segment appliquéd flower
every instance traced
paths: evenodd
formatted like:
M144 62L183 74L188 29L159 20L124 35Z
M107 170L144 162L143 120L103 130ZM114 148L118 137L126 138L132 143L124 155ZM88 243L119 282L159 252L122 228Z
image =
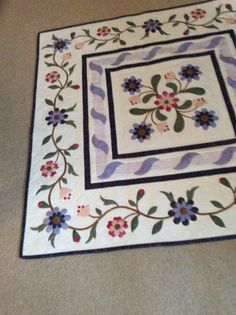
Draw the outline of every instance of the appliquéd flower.
M60 198L65 200L69 200L71 199L72 191L71 189L64 187L66 188L61 188L60 191Z
M236 24L236 19L232 17L228 17L230 18L225 18L224 20L226 24Z
M156 101L153 103L158 106L159 109L165 110L169 112L172 108L176 108L178 106L179 98L177 98L173 92L169 93L166 91L165 91L161 94L163 95L159 94L156 97Z
M89 216L90 212L90 209L89 205L78 205L77 208L77 214L82 217L86 217Z
M54 51L57 52L57 51L61 53L65 50L68 50L68 47L71 43L71 41L67 39L56 39L58 40L54 41Z
M58 164L53 162L54 161L47 161L46 164L42 165L40 169L41 173L42 171L42 176L46 177L50 176L51 177L55 175L56 174L56 170L59 168Z
M97 29L97 36L101 36L104 37L108 35L111 31L111 29L109 27L105 26L102 27Z
M65 109L61 109L56 108L54 111L50 111L45 119L45 120L49 122L46 124L51 125L51 124L55 127L59 124L64 124L65 122L65 120L68 116Z
M129 98L129 100L131 104L131 105L135 105L141 103L141 98L138 96L133 96Z
M47 225L46 231L49 233L54 232L52 233L58 234L60 233L60 229L66 229L68 228L68 224L65 222L68 221L72 218L71 217L70 215L66 215L67 211L67 209L58 210L60 209L57 207L56 207L51 211L47 212L47 218L42 222Z
M158 20L149 19L148 21L145 21L142 27L144 28L146 33L153 32L151 33L155 33L157 31L161 31L161 29L162 23Z
M156 124L156 128L158 132L162 133L166 132L170 130L168 124L163 122L164 123L158 123Z
M142 80L140 79L135 78L135 76L131 76L130 78L125 78L123 84L122 82L121 87L123 87L123 91L125 92L129 92L132 95L137 92L140 92L140 88L142 87L142 83L141 85Z
M85 44L83 43L85 42L77 42L75 45L75 49L78 50L83 48Z
M131 139L133 140L138 139L141 144L144 140L149 139L150 139L151 135L154 131L151 127L153 125L149 124L146 124L144 121L143 123L137 124L138 123L133 124L133 129L131 129L128 131L132 134Z
M187 82L191 82L193 80L199 80L201 72L199 66L194 66L190 64L189 64L186 66L181 67L181 71L178 73L181 77L181 80L187 80Z
M45 78L46 82L53 83L57 82L60 78L60 73L57 72L57 71L53 71L49 73L48 72Z
M165 74L164 77L166 79L166 83L168 83L176 79L176 75L174 74L175 73L171 71L171 72Z
M181 197L177 199L179 200L177 201L172 201L169 205L173 208L168 212L169 216L174 217L173 221L175 224L179 224L180 222L184 225L188 225L189 223L189 221L195 221L197 220L197 216L196 215L198 212L198 208L194 206L194 202L191 200L185 201L185 199Z
M194 19L198 20L196 19L201 19L206 15L206 11L202 9L196 9L192 11L191 10L191 15Z
M200 111L195 111L195 116L192 117L192 118L195 122L195 126L197 127L201 127L205 130L206 130L210 127L216 127L216 121L219 119L218 116L216 116L214 111L210 111L204 108Z
M72 59L72 54L70 53L65 53L65 55L64 53L62 57L63 61L68 61Z
M120 217L114 217L113 220L108 222L107 227L109 230L108 234L113 237L115 237L117 236L121 238L122 237L126 234L125 229L129 228L128 227L127 221L126 221Z

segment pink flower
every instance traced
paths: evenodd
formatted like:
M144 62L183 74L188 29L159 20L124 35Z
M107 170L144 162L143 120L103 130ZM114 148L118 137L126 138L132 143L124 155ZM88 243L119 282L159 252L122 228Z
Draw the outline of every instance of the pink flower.
M122 237L126 234L125 229L129 228L128 227L127 221L124 220L120 217L114 217L113 220L108 222L107 227L109 230L108 234L112 236L113 237L117 236Z
M171 72L165 74L164 77L166 79L166 83L168 83L176 79L176 78L175 74L171 71Z
M51 176L51 177L55 175L56 173L57 168L58 170L58 164L53 162L54 161L49 161L47 162L45 163L47 164L42 165L40 169L41 173L42 171L42 176L47 177L47 176Z
M84 47L84 43L80 42L79 42L75 44L75 49L78 50L83 48Z
M46 81L50 83L54 83L59 80L60 76L60 75L57 71L53 71L49 73L48 73L45 78Z
M158 95L156 96L157 100L153 103L157 105L159 109L163 109L169 112L172 108L176 108L178 104L176 103L180 100L177 98L176 98L174 93L173 92L169 93L165 91L161 94L163 95Z
M63 61L67 61L71 59L72 58L72 54L70 53L67 53L63 54L63 58L62 56Z
M89 205L78 205L77 208L77 214L82 217L86 217L89 216L90 212L90 209Z
M203 98L199 98L195 100L194 99L193 104L198 107L202 106L207 103L205 99Z
M102 27L97 29L97 36L103 36L103 37L108 35L111 31L111 29L109 27L105 26Z
M206 14L206 11L201 9L196 9L192 11L191 10L191 14L194 19L199 19L203 18Z
M236 19L235 18L229 17L230 18L225 18L225 23L228 24L236 24Z
M161 133L165 132L170 130L168 125L166 124L168 123L158 123L156 126L157 131L159 131Z
M65 200L69 200L71 197L72 190L68 188L61 188L60 191L60 198Z
M141 103L141 98L138 96L133 96L129 98L130 103L133 105Z

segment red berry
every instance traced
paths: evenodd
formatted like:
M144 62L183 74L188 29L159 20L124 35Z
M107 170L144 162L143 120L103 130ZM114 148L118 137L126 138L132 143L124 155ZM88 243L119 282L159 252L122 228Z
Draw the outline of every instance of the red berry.
M222 184L225 182L226 178L223 178L223 177L219 179L219 182Z
M41 207L43 206L43 202L41 200L39 203L38 201L38 206Z
M143 195L145 193L144 189L140 189L138 192L139 195Z
M75 243L76 242L80 242L81 237L79 236L78 236L74 238Z

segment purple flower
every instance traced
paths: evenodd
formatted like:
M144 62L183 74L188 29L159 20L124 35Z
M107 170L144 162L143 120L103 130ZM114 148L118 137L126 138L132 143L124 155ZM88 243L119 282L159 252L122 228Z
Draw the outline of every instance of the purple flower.
M151 135L154 131L151 127L152 126L151 124L147 124L144 122L140 124L135 123L134 125L133 123L133 129L131 129L128 131L132 134L131 139L133 140L138 139L141 144L145 139L150 139Z
M56 207L51 211L47 212L47 218L42 222L47 225L46 231L49 233L54 232L52 233L59 234L60 232L60 230L61 228L66 229L68 228L68 224L65 222L68 221L72 218L71 217L70 215L66 215L67 209L58 210L60 209L57 207Z
M193 79L198 80L200 79L199 75L202 74L198 66L194 66L190 64L189 64L186 66L181 67L181 71L178 73L181 77L181 80L188 80L186 81L191 82Z
M66 110L64 109L61 110L57 108L55 108L55 110L48 113L49 116L48 116L44 119L49 122L46 124L51 125L51 124L55 127L58 125L56 124L61 124L65 123L65 119L69 116L66 114Z
M145 21L142 27L144 28L146 33L152 32L153 33L157 31L161 31L161 29L162 23L158 20L149 19L148 21Z
M195 125L196 127L200 127L200 126L205 130L206 130L210 127L216 127L216 123L215 121L219 119L218 116L216 116L214 111L209 111L205 108L200 111L195 111L195 116L192 117L193 120L195 120Z
M196 213L198 213L198 208L193 206L194 202L191 200L185 201L185 199L181 197L180 197L176 203L176 201L172 201L169 205L173 208L168 212L169 216L174 217L173 223L178 224L181 222L184 225L188 225L190 220L192 221L196 221L197 219Z
M60 53L64 51L62 50L66 50L68 49L68 45L72 44L70 43L72 42L67 39L56 39L58 40L54 41L54 50L55 52L59 51Z
M123 84L122 82L121 87L123 87L123 91L125 92L129 92L132 95L137 92L140 92L140 88L142 87L141 81L142 81L141 79L137 79L133 76L129 77L131 78L125 78Z

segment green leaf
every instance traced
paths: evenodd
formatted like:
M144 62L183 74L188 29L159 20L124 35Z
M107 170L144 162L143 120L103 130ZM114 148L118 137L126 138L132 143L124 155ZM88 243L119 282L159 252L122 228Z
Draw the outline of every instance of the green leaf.
M88 36L90 36L90 31L87 29L83 29L84 33Z
M196 30L196 28L192 26L188 26L189 29L192 30Z
M154 234L158 233L161 229L163 224L163 220L160 221L155 224L154 225L152 229L152 234Z
M100 216L102 215L102 213L101 209L97 208L95 208L97 214Z
M148 215L150 215L154 214L157 210L157 206L154 206L150 208L148 212Z
M70 35L71 39L75 39L74 38L76 34L77 33L74 32L70 33Z
M51 189L49 188L53 185L41 185L41 188L36 192L36 196L39 192L46 190Z
M190 190L187 190L187 193L186 193L188 201L193 200L194 194L196 190L197 189L200 187L196 186L194 187Z
M128 32L134 33L136 32L132 29L127 29Z
M60 101L63 101L63 98L59 93L58 98Z
M51 85L49 86L48 87L48 88L53 89L57 89L61 88L57 85Z
M70 87L72 84L72 80L71 80L67 83L67 87Z
M46 137L45 137L42 142L42 145L44 145L49 142L49 141L51 137L51 135L50 135Z
M159 109L156 109L155 114L157 119L161 121L164 121L168 118L166 116L161 113Z
M221 9L222 5L218 5L220 6L216 7L217 14L219 15L221 13Z
M136 207L136 203L132 200L128 200L129 204L133 207Z
M205 89L196 87L192 87L194 88L189 88L182 91L180 92L183 93L191 93L197 95L201 95L205 94Z
M183 117L180 112L179 113L176 109L177 117L176 115L176 120L174 126L174 131L178 133L179 132L180 132L184 129L185 123Z
M77 103L76 103L71 107L70 107L64 111L69 112L75 111L74 110L77 105Z
M216 30L220 29L216 26L212 24L213 25L210 25L206 26L206 25L203 27L210 29L218 29Z
M99 47L100 47L105 45L106 43L107 42L103 42L98 44L97 44L95 48L96 51Z
M57 41L58 39L53 33L52 38L52 40Z
M68 167L68 173L74 175L74 176L78 176L77 172L76 174L73 167L70 163L67 163Z
M64 69L67 65L68 67L69 62L67 62L63 64Z
M127 43L123 40L119 39L119 41L120 45L125 46L126 44Z
M69 152L65 150L64 151L65 155L67 156L71 156L70 152Z
M63 136L59 136L56 140L56 143L59 143L61 141L62 137Z
M190 100L186 100L181 106L177 106L179 107L177 108L182 110L183 109L187 109L191 107L192 105L192 101Z
M43 49L47 48L51 48L55 45L51 45L49 44L41 48Z
M45 63L48 67L52 67L56 65L53 63L49 63L45 61Z
M120 29L116 27L112 27L112 30L115 32L120 32Z
M220 183L226 187L231 189L232 191L233 189L230 183L227 178L223 177L219 179Z
M210 215L211 218L215 224L221 227L225 227L225 225L223 221L220 217L214 215Z
M175 27L179 25L179 22L176 22L172 24L172 27Z
M148 103L151 98L157 95L155 94L157 93L152 93L145 95L142 100L144 104L145 103Z
M168 21L170 22L171 21L175 19L176 18L176 14L170 16Z
M223 207L223 206L220 202L213 200L210 202L216 207L222 209Z
M53 232L49 235L49 238L48 239L51 243L52 247L56 248L55 247L55 243L54 245L55 239L56 234Z
M125 22L130 26L135 27L137 25L133 22L129 21Z
M45 99L46 104L52 106L54 105L53 101L48 99Z
M69 121L65 121L65 124L73 126L75 129L76 127L76 126L74 122L75 121L70 120Z
M104 205L114 205L118 206L117 202L115 202L115 201L110 199L106 199L101 196L100 195L100 199L103 201Z
M64 184L67 184L67 179L63 177L62 179L61 179Z
M90 45L94 43L95 41L95 39L91 39L93 40L90 40L88 44Z
M154 90L157 92L159 82L160 82L161 77L158 73L157 75L154 75L151 79L151 84Z
M184 14L184 19L187 21L189 21L190 18L188 14Z
M57 151L53 152L51 152L47 154L42 158L44 159L48 159L56 155L57 153Z
M76 89L76 90L80 88L80 86L78 85L72 85L70 86L72 89Z
M46 224L42 224L37 227L31 227L31 230L40 232L44 230L47 225Z
M69 68L69 74L70 76L73 72L76 65L73 65L73 66Z
M166 84L166 86L173 90L174 94L177 94L178 90L178 88L176 84L172 82L170 82Z
M173 202L174 201L174 197L172 192L168 192L170 193L163 191L160 192L162 193L167 197L170 202Z
M131 114L136 115L142 115L147 113L153 111L153 109L146 109L136 108L132 108L130 111Z
M117 38L116 38L111 42L115 43L119 40L118 36Z
M90 234L88 240L87 239L86 244L90 242L94 237L95 240L96 236L96 225L98 224L95 224L92 228L90 232Z
M54 55L52 54L45 54L44 57L46 58L48 58Z
M134 217L131 222L131 232L133 232L137 227L139 223L139 215L138 215Z
M232 5L228 3L228 4L225 5L225 6L229 11L233 11Z

